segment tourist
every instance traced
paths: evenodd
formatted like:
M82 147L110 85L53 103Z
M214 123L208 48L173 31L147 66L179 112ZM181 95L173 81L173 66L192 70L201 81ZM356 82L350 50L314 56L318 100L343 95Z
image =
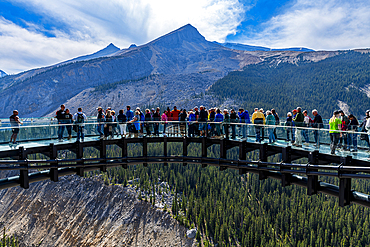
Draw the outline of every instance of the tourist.
M286 131L286 136L287 136L286 140L288 143L290 140L292 144L293 143L295 142L294 130L293 129L294 124L292 116L292 113L290 112L288 112L287 115L285 126L287 126ZM290 139L290 134L291 136L291 141Z
M261 141L265 140L264 139L264 126L262 126L260 130L261 130ZM266 119L266 115L263 109L264 108L260 108L259 110L264 116Z
M97 125L97 130L100 136L100 138L104 138L104 129L105 115L103 111L102 107L98 107L97 110L98 110L97 119L98 124Z
M60 110L57 111L55 117L57 118L59 126L58 129L58 141L62 142L63 140L64 131L66 122L65 119L65 114L66 114L65 110L65 106L63 103L60 107Z
M134 113L131 109L131 106L129 105L127 105L126 108L127 109L126 114L126 120L129 121L133 119L134 117ZM133 132L129 130L133 128L130 126L132 125L131 123L127 123L127 129L129 133L131 133Z
M188 131L189 137L193 137L195 136L195 132L196 124L195 126L196 120L196 116L193 110L191 110L189 111L188 122Z
M117 118L114 110L111 110L112 120L112 132L114 136L116 133L117 137L119 137L119 134L117 128L118 127Z
M258 108L255 108L255 110L253 114L252 115L252 123L255 125L256 141L257 142L261 143L261 135L262 125L265 124L265 117L263 113L264 112L259 111Z
M65 121L67 125L66 126L67 131L68 135L68 140L71 140L72 136L72 131L73 117L71 113L70 115L70 111L71 110L67 109L65 111Z
M216 133L215 126L217 125L214 123L216 114L215 108L211 108L208 112L208 121L211 123L207 126L211 129L209 129L209 135L207 136L211 137L215 135Z
M146 136L150 136L151 134L151 123L148 122L152 121L151 117L152 119L151 113L149 109L146 109L145 112L146 112L145 115L145 125L144 123L146 131Z
M217 114L215 115L215 119L214 121L220 124L215 124L215 135L218 137L220 137L222 133L221 129L222 131L221 125L224 120L224 115L222 115L220 109L217 109L216 112Z
M236 124L238 121L238 116L234 109L232 109L230 115L231 130L232 132L231 139L236 139Z
M271 112L272 114L275 118L275 125L280 125L280 120L278 114L277 114L275 109L271 109ZM277 138L277 128L275 128L274 131L275 138L277 141L278 136Z
M296 115L293 117L294 125L298 128L295 128L295 139L296 139L294 144L293 145L298 147L302 147L302 129L300 128L304 127L304 115L303 115L301 107L297 107L296 111ZM293 109L293 113L295 112Z
M111 110L107 110L106 113L104 129L104 135L105 139L109 138L112 139L113 137L113 118L111 112Z
M312 120L308 115L308 111L306 110L303 111L304 119L304 128L306 128L302 130L303 138L304 136L305 141L304 145L307 146L309 145L309 139L308 130L308 126L309 128L312 122Z
M11 128L12 126L12 134L10 140L10 144L12 145L16 145L17 143L16 141L18 133L19 133L19 126L24 124L20 121L19 115L18 117L19 112L16 110L14 110L12 115L9 117L10 123Z
M321 115L319 115L317 110L315 108L312 112L312 113L314 117L312 127L317 129L315 130L314 131L315 147L318 148L320 147L319 129L324 127L323 122Z
M200 134L199 128L199 124L197 123L198 122L194 123L194 132L196 136L199 136ZM198 109L198 106L195 106L194 109L194 113L196 117L196 121L198 121L199 115L200 113Z
M207 124L208 114L204 106L200 106L200 112L198 120L199 126L200 136L207 137Z
M128 123L132 124L130 130L131 133L134 133L134 137L137 138L138 138L138 134L140 130L140 111L138 110L136 110L134 114L134 115L133 119L128 122Z
M356 152L358 151L357 144L357 132L356 134L359 124L359 123L356 117L352 114L351 113L348 117L350 121L348 127L349 132L348 135L348 149L352 152ZM350 148L352 144L353 149L350 149Z
M87 119L86 115L82 112L82 108L78 108L78 112L73 115L73 119L75 126L76 124L77 135L76 142L83 142L84 140L84 128L85 124L84 124L87 120Z
M368 134L366 133L367 131L365 127L368 119L370 118L370 110L368 110L365 112L365 116L362 122L359 127L360 127L360 131L365 132L365 133L360 135L360 139L365 141L367 143L368 147L368 151L370 151L370 147L369 138Z
M164 125L163 131L163 135L166 136L166 127L168 119L168 112L166 109L161 116L161 121L165 122L163 123Z
M152 121L155 121L155 123L153 123L154 130L154 134L155 136L159 136L159 122L161 119L161 114L160 109L158 106L156 110L155 108L155 111L152 116Z
M186 130L186 124L187 114L186 109L183 109L179 115L180 127L180 134L183 136L185 136Z
M120 130L120 134L122 138L127 135L126 128L127 126L126 121L127 123L127 118L125 114L124 115L124 110L122 109L118 111L120 112L119 113L117 117L117 121L119 125Z
M230 120L230 116L227 109L224 109L223 114L224 112L224 122L223 127L225 136L228 140L229 136L229 132Z
M239 137L240 135L240 131L242 134L242 138L246 140L247 140L247 125L245 124L250 124L250 119L248 111L243 109L244 108L240 108L238 114L239 118L239 122L241 123L239 130Z
M275 125L275 121L276 121L274 116L271 111L267 111L266 114L267 114L266 121L266 125L268 125L269 127L268 126L269 142L270 144L275 142L276 139L275 138L274 131L275 127L270 127L270 126L274 126Z
M179 121L179 119L180 109L179 111L175 105L174 108L170 113L171 115L171 121ZM174 123L172 124L173 126L173 134L177 135L179 131L178 124L179 123Z
M330 131L329 132L330 136L331 144L330 143L331 154L335 155L335 150L338 144L340 136L340 131L342 124L342 123L339 117L339 111L335 111L333 114L333 115L329 122Z
M350 121L348 117L346 116L342 109L338 112L340 113L340 118L342 122L342 125L341 130L344 131L341 136L338 144L338 148L343 148L343 150L345 150L349 151L348 142L348 136L346 131L348 130L348 126Z

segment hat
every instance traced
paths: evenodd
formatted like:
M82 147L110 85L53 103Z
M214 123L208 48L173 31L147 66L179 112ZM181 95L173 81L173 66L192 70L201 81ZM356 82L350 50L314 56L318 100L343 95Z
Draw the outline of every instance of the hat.
M198 106L195 106L194 109L198 109Z
M97 110L102 109L102 107L98 107L98 108L95 109Z
M151 111L155 111L154 107L153 109L152 107Z
M370 113L370 110L367 110L366 113Z
M295 109L291 112L297 112L297 109Z

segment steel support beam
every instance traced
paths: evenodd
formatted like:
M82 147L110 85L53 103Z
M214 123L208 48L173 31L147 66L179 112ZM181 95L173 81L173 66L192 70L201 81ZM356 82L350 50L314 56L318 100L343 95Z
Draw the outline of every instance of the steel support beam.
M80 142L76 142L78 143L75 143L76 147L76 153L77 159L83 159L83 147ZM84 175L84 166L83 168L84 161L82 160L80 161L78 161L77 164L80 165L80 166L76 168L76 174L79 176L83 177Z
M307 189L307 195L311 196L312 195L317 194L319 185L318 178L318 176L316 175L308 175L307 178L308 178ZM310 164L315 165L319 163L318 157L319 155L319 151L317 150L310 152L308 158L309 160L309 164L307 165L306 172L313 171L318 171L318 169L313 169L309 168L309 166Z
M144 136L143 139L143 157L146 158L147 158L148 154L148 141L147 137ZM142 166L147 167L148 163L146 162L142 164L144 165Z
M207 158L207 139L206 137L202 137L202 158ZM205 168L207 165L208 164L202 164L202 168Z
M19 180L20 186L21 187L25 189L28 189L29 187L29 179L28 168L28 164L26 165L27 169L21 169L20 172ZM27 158L27 156L25 150L23 146L22 146L20 147L19 148L19 159L22 160L26 160Z
M339 204L342 208L343 207L347 205L350 205L352 192L351 189L351 178L341 178L340 175L342 174L339 174ZM352 161L352 157L350 156L346 156L348 157L341 157L341 162L342 166L351 166Z
M57 150L54 144L55 143L50 143L49 148L49 156L50 160L56 160L57 158ZM50 171L50 177L51 181L56 182L58 182L58 169L58 165L57 163L55 164L57 167L55 168L51 168ZM50 165L53 165L51 162Z
M183 139L183 157L187 157L188 153L188 148L187 150L188 145L188 141L186 135ZM183 166L185 166L188 164L185 162L183 162Z
M282 148L282 162L285 163L291 163L291 146L287 146ZM291 185L291 182L292 174L286 173L282 173L282 186L285 187ZM291 170L291 168L285 168L281 166L280 167L280 171L287 170Z

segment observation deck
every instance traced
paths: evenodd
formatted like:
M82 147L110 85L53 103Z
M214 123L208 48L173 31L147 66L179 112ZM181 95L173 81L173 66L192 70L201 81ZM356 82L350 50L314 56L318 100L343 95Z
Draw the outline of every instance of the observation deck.
M228 129L229 133L220 133L208 137L189 136L189 122L142 122L144 131L136 136L129 134L125 137L115 135L105 139L100 139L97 130L98 123L91 121L84 123L84 129L85 135L84 142L76 142L76 132L72 132L72 139L68 140L66 129L64 141L59 142L57 138L58 128L64 125L59 125L47 119L33 121L19 127L19 133L16 146L8 143L13 129L3 122L0 128L0 170L11 170L18 175L0 179L0 189L20 186L27 189L30 183L50 179L56 183L59 177L74 174L84 176L84 172L99 170L105 172L107 168L121 166L126 169L131 165L159 163L166 165L170 163L199 164L203 167L209 166L217 166L220 170L231 169L238 170L240 174L251 173L258 174L260 179L272 178L282 180L282 186L297 185L307 187L307 195L313 195L319 193L323 193L338 197L340 206L348 205L354 203L370 207L370 196L368 191L356 192L351 189L351 179L370 179L370 156L368 144L363 138L365 132L345 131L340 131L343 136L347 135L357 139L357 153L344 150L336 150L335 155L330 154L330 143L329 130L325 127L321 129L278 125L271 126L236 123L206 123L213 128L218 125L220 130ZM297 130L304 133L308 139L307 143L302 135L303 146L293 146L291 142L287 140L287 132ZM326 183L319 181L319 177L335 177L339 179L339 186ZM169 154L168 149L174 142L182 146L182 152L178 154ZM160 144L163 149L163 155L154 155L151 151L151 144ZM237 134L245 128L247 134L246 138L238 136L231 140L232 126L234 126ZM158 126L160 132L158 136L147 135L145 125L153 131L154 124ZM276 129L277 142L269 143L268 136L269 129ZM257 128L264 133L264 139L260 142L256 142L255 132ZM209 157L209 149L216 146L218 157ZM198 155L193 156L187 155L190 145L193 150L197 150ZM111 148L118 156L112 157L108 155ZM314 135L318 137L319 146L315 146ZM138 152L135 156L128 154L134 149ZM95 157L91 157L91 149L96 151ZM253 160L249 157L259 157ZM90 156L86 156L89 149Z

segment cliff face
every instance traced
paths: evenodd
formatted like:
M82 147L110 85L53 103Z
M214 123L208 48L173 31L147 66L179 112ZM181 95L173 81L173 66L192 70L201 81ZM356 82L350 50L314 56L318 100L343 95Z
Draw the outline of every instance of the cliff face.
M107 187L99 177L83 179L77 176L62 177L58 183L49 181L31 184L30 189L26 190L19 188L14 188L0 191L0 220L9 231L17 235L24 246L193 246L193 240L186 239L186 228L180 225L168 213L152 208L150 204L136 199L134 192L129 188L116 185Z

